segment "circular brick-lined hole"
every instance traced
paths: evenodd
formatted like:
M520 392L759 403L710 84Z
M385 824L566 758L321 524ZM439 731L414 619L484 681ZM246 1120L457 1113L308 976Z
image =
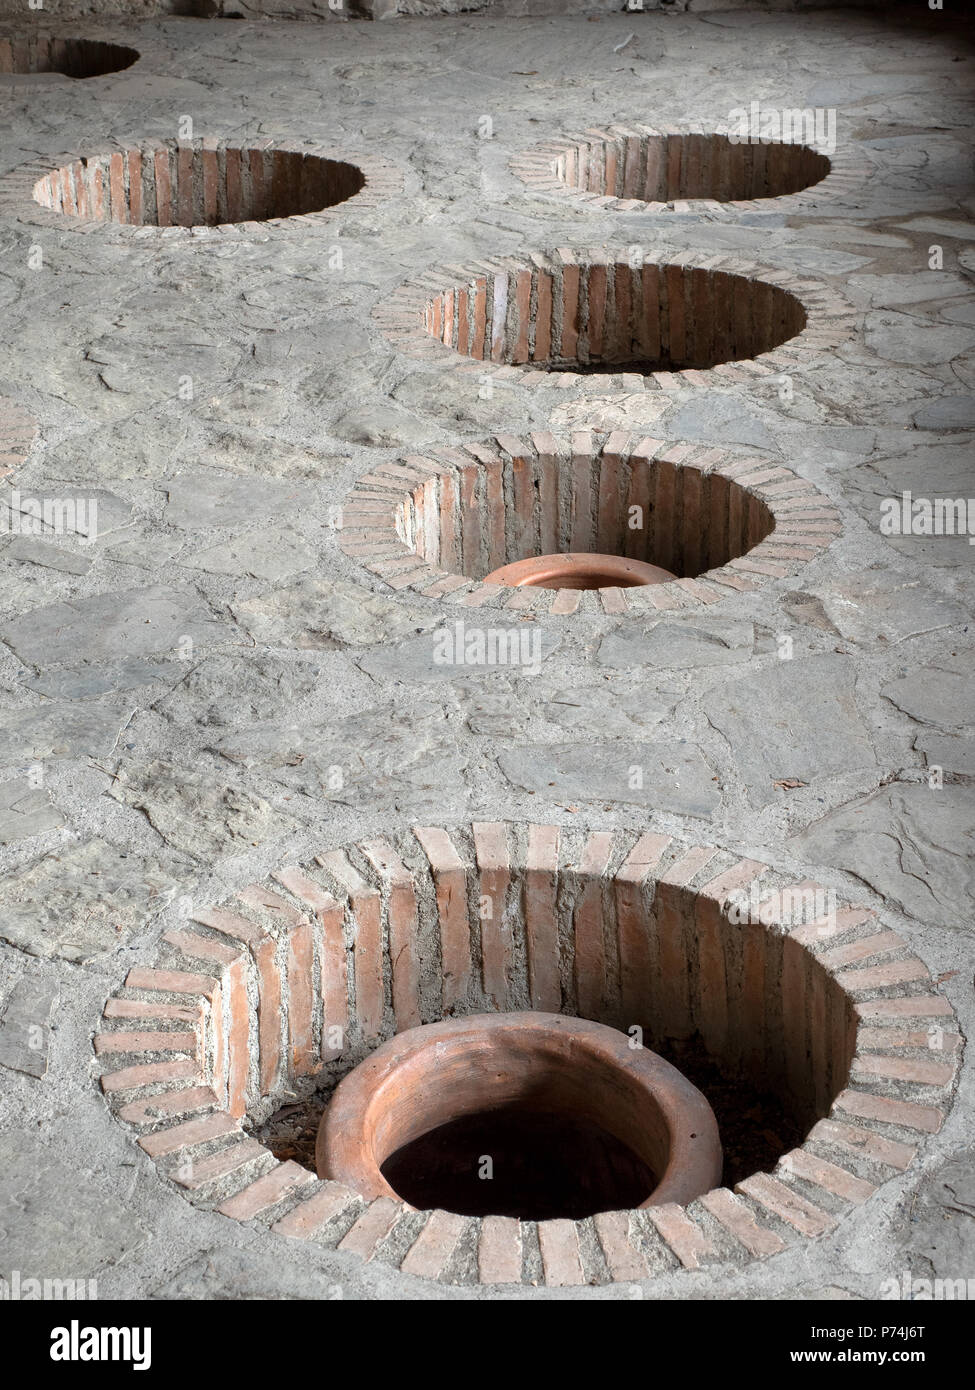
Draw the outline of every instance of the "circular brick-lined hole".
M131 47L96 40L76 38L62 38L51 35L35 34L27 36L0 37L0 74L22 74L57 73L73 79L87 79L122 71L132 66L140 57L139 52Z
M688 445L667 445L623 432L601 437L581 432L564 438L542 432L525 439L499 435L494 443L447 450L381 467L359 480L342 509L341 548L392 586L472 604L493 603L514 608L545 607L568 614L589 603L612 613L699 605L787 574L819 553L840 531L838 513L815 487L777 463ZM575 582L566 569L585 569L585 580ZM640 566L655 566L657 574L641 572Z
M486 380L519 378L523 384L584 388L591 376L594 391L673 390L684 384L699 386L744 382L768 372L795 372L808 359L852 336L856 320L851 304L833 289L804 277L745 264L740 259L687 252L657 261L634 245L623 260L619 248L561 249L551 254L432 269L379 302L373 312L391 341L413 355L435 361L445 369Z
M789 140L742 140L720 130L657 128L637 124L587 131L583 136L552 139L513 157L511 170L535 191L561 193L608 211L671 211L691 203L701 213L744 212L773 200L789 200L784 210L796 210L860 188L871 167L847 149L826 153L810 144Z
M39 179L34 190L35 200L47 209L95 220L107 220L131 225L192 227L286 218L323 211L356 195L364 187L365 174L354 164L281 148L208 148L199 142L157 147L149 158L136 148L115 155L84 157Z
M192 925L166 931L155 967L133 967L107 1008L94 1048L106 1064L101 1087L166 1177L228 1217L266 1222L279 1234L311 1240L450 1282L579 1284L638 1279L675 1268L769 1256L800 1240L824 1234L892 1174L909 1166L924 1135L940 1127L951 1096L962 1046L953 1013L920 960L868 910L842 907L808 883L794 884L758 862L659 835L496 823L449 831L431 827L323 853L305 866L285 868L222 907L195 911ZM530 1009L596 1021L667 1057L697 1044L725 1079L772 1092L805 1140L779 1155L774 1173L757 1172L692 1201L601 1213L587 1221L467 1217L441 1208L420 1212L388 1195L370 1199L291 1160L281 1163L246 1131L288 1101L325 1093L390 1037L437 1020Z
M669 1063L613 1028L560 1015L536 1011L475 1015L406 1030L379 1048L344 1079L326 1109L317 1137L316 1164L319 1176L341 1180L365 1197L398 1196L422 1210L438 1207L464 1215L501 1215L533 1220L588 1217L598 1212L694 1200L721 1179L722 1161L717 1122L703 1095Z
M775 198L794 194L822 181L832 170L829 157L806 144L777 141L741 143L722 133L663 133L643 128L629 134L608 132L579 143L566 143L563 151L542 150L534 159L523 157L514 165L521 175L543 168L568 190L614 199L659 204L706 199L722 202Z
M649 203L704 199L723 201L776 197L795 193L824 179L831 169L827 156L806 145L781 142L739 143L722 134L703 135L676 133L626 137L621 135L586 146L587 157L557 159L555 176L570 189L622 198L635 198Z
M265 237L298 221L329 222L351 206L361 210L378 206L384 198L403 189L402 174L385 160L372 154L353 154L297 142L262 139L236 145L209 136L193 141L147 141L99 151L75 152L21 166L0 179L0 214L40 225L85 231L99 226L104 234L122 240L157 235L180 237L250 235L260 230Z
M495 277L489 303L489 275L478 275L461 288L448 287L428 301L423 314L426 333L463 355L511 364L532 363L547 370L610 374L620 369L641 374L710 368L723 363L758 357L797 336L806 325L806 312L798 297L777 285L736 274L676 264L632 266L626 261L566 265L559 270L524 265L502 280Z

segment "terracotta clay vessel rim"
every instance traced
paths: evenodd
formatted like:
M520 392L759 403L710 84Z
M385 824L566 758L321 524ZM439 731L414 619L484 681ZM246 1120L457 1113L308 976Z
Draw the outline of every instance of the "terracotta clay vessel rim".
M319 1177L343 1182L369 1201L382 1196L403 1201L385 1179L380 1166L400 1145L399 1141L378 1154L371 1138L392 1094L412 1085L418 1114L429 1102L432 1122L418 1129L414 1138L457 1116L436 1112L437 1072L451 1056L463 1060L485 1044L503 1046L506 1036L519 1044L570 1050L573 1067L615 1072L633 1095L638 1089L667 1132L667 1161L652 1192L639 1206L643 1208L670 1203L685 1205L721 1183L723 1159L717 1123L706 1097L673 1066L648 1048L631 1048L629 1036L609 1026L565 1015L528 1011L467 1016L412 1028L388 1040L342 1080L320 1122L316 1144L316 1165ZM487 1107L474 1105L467 1113L475 1113Z
M493 571L481 582L509 587L525 587L594 589L608 587L632 587L673 582L678 576L655 565L633 558L609 553L581 552L567 552L531 557L510 563Z

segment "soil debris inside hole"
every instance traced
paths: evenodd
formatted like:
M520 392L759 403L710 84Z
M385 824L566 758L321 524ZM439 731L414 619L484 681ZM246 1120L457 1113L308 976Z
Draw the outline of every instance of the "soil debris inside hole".
M322 1092L317 1092L305 1101L291 1102L281 1107L262 1124L252 1129L253 1137L268 1148L280 1162L291 1160L312 1171L316 1171L315 1150L318 1129L330 1096Z
M688 1040L653 1044L654 1050L673 1064L705 1095L717 1119L724 1156L723 1185L730 1188L753 1173L772 1171L780 1156L803 1143L806 1131L776 1096L761 1092L747 1078L730 1076L719 1069L698 1037Z

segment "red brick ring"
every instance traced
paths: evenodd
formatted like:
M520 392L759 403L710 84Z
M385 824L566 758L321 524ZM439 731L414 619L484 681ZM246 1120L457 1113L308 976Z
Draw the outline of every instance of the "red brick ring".
M0 213L30 223L132 238L251 234L267 229L285 229L300 221L313 225L332 221L346 206L373 207L402 188L402 174L379 156L321 148L310 143L256 139L237 146L211 136L191 141L147 141L106 150L61 155L21 166L0 180Z
M479 381L585 390L595 394L743 383L764 375L797 372L853 335L857 318L849 301L832 287L812 279L698 251L677 253L664 259L640 247L603 247L591 249L560 249L551 254L434 269L402 285L375 307L372 313L389 339L404 352Z
M804 909L830 900L815 883L792 884L766 865L662 835L499 823L445 830L429 828L322 853L310 865L284 868L218 908L196 908L190 925L165 931L154 966L134 966L107 1005L94 1051L105 1066L101 1089L165 1178L226 1216L393 1265L408 1273L460 1284L598 1284L763 1258L830 1231L882 1183L911 1166L926 1136L939 1130L951 1101L962 1045L953 1010L908 944L864 908ZM281 1163L246 1131L289 1099L335 1082L395 1033L444 1018L530 1008L642 1031L651 1049L695 1034L721 1069L775 1091L807 1136L801 1145L782 1155L775 1169L708 1192L694 1203L601 1213L588 1221L467 1218L442 1210L420 1212L388 1196L370 1200L291 1161Z
M511 171L535 192L573 198L597 210L630 213L690 213L712 219L771 211L805 215L832 198L840 198L861 189L873 166L850 147L827 154L798 142L737 143L719 128L659 126L615 125L545 141L511 158Z
M8 398L0 397L0 479L10 476L25 460L38 433L38 423L18 405Z
M815 486L776 461L688 444L668 444L636 435L575 433L568 437L539 432L524 440L503 434L486 444L469 444L379 465L356 483L342 507L341 549L394 590L410 590L458 607L499 608L518 613L644 614L701 607L795 573L825 550L842 530L839 511ZM485 582L497 569L528 558L570 551L624 555L681 576L672 582L626 588L614 585L587 592Z

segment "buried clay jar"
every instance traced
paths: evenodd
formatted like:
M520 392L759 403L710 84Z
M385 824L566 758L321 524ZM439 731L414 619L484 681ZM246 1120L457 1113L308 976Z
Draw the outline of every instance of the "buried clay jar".
M672 582L677 576L662 568L644 561L613 554L570 553L532 557L505 565L489 574L483 583L517 587L535 587L549 589L569 589L588 590L609 587L634 587Z
M318 1176L340 1180L366 1198L397 1197L425 1210L436 1207L471 1215L504 1214L524 1219L581 1218L602 1210L688 1202L720 1183L723 1162L717 1124L705 1097L669 1063L613 1028L576 1018L533 1011L471 1016L411 1029L386 1042L342 1081L322 1119L315 1148Z

